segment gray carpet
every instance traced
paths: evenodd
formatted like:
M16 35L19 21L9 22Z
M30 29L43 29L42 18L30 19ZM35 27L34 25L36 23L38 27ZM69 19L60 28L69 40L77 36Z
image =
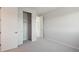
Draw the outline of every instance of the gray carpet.
M48 40L38 40L34 42L29 41L31 42L27 42L25 43L21 46L17 48L6 51L7 52L78 52L79 50L77 49L71 48L58 43L52 41L52 42Z

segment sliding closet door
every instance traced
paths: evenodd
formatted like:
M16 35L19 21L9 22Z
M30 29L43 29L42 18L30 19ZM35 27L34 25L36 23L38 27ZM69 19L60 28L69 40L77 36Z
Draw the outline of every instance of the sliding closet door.
M18 15L17 11L18 13L18 8L10 7L6 8L8 7L3 7L5 8L1 8L1 49L2 51L10 49L15 48L18 46L18 34L17 30L18 32L17 28L18 22L17 23L18 19L18 17L17 19Z
M24 42L26 40L28 40L28 16L26 15L29 15L25 12L23 12L23 38Z
M1 49L1 7L0 9L0 51Z

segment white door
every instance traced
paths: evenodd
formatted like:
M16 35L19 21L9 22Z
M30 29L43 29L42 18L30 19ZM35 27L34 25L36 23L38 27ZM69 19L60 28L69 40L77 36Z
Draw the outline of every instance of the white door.
M40 36L40 17L38 15L36 18L36 28L37 38L41 37Z
M17 28L18 24L18 17L17 19L18 15L18 8L10 7L3 7L5 8L1 8L1 51L2 51L10 49L15 48L18 46L18 32Z
M43 16L37 16L36 19L36 26L37 38L39 38L43 39Z
M43 38L43 23L44 19L43 21L43 16L40 16L40 36L42 40Z

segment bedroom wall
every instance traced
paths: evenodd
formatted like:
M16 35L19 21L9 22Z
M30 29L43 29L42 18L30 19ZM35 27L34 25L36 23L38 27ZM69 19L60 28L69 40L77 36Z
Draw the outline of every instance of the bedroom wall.
M49 41L54 41L65 45L73 48L79 49L79 8L75 7L76 8L72 7L73 8L69 7L70 8L66 7L64 8L59 8L55 10L48 13L49 14L44 15L44 39L51 40Z

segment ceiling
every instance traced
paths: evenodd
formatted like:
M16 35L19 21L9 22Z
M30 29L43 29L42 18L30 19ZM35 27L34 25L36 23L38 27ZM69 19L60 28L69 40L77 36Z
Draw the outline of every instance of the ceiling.
M56 7L34 7L34 8L36 11L38 15L43 15L51 11L56 9Z

